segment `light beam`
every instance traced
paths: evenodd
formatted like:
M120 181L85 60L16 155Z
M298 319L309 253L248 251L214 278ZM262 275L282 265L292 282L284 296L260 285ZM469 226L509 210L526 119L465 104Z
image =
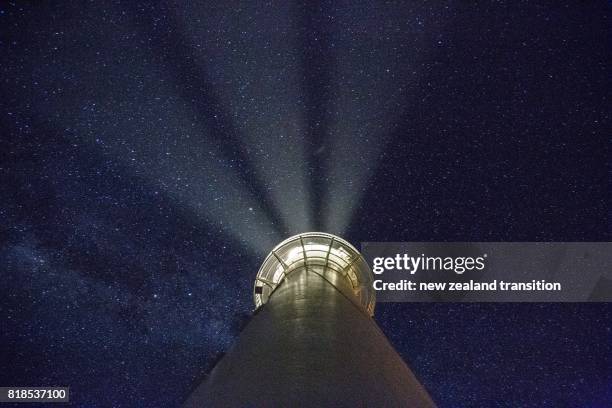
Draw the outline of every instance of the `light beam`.
M291 234L307 231L313 228L312 212L312 199L307 179L306 156L304 138L304 115L300 96L299 59L296 55L296 42L291 17L294 13L290 3L282 2L261 10L262 4L244 4L240 11L225 7L204 8L194 3L177 9L182 11L180 18L196 53L196 58L216 86L223 104L229 111L234 124L241 135L241 147L254 166L258 178L262 180L275 206L289 230L283 232ZM235 24L236 17L240 20L240 24Z

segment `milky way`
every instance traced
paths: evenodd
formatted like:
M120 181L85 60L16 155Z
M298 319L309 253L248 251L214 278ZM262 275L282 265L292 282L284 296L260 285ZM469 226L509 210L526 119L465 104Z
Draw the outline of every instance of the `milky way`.
M254 276L267 251L286 236L315 228L342 235L357 245L362 241L601 241L610 240L608 147L609 143L609 8L604 4L519 4L495 2L477 7L451 3L392 5L317 2L214 5L110 1L52 5L5 1L0 7L0 176L1 357L0 386L71 386L71 399L79 406L178 406L235 339L252 309L251 290ZM510 406L607 406L611 404L612 308L606 304L379 304L376 320L440 406L493 406L504 400Z

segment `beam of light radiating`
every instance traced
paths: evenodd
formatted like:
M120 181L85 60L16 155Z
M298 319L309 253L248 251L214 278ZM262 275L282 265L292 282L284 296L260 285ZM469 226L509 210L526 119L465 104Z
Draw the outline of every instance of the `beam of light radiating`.
M336 89L330 102L329 157L326 167L328 172L328 183L322 202L323 225L326 231L337 234L344 234L366 188L367 182L381 159L394 127L410 109L409 104L423 70L420 65L428 42L426 37L436 30L426 19L424 10L398 10L394 6L374 3L357 7L349 5L350 14L340 6L330 12L334 17L334 24L329 33L329 42L335 44L337 69L331 75L330 81Z
M177 7L181 12L180 18L194 49L196 58L216 86L223 104L231 113L231 117L243 139L241 144L246 156L252 161L260 179L264 181L273 203L285 222L289 235L313 229L312 200L307 177L307 159L305 150L303 106L301 106L299 68L291 17L294 13L289 1L271 5L253 4L245 3L238 10L228 7L203 7L194 3L184 7Z
M104 107L99 107L98 116L110 125L127 132L129 136L118 140L112 137L113 132L100 131L95 138L88 137L89 142L94 143L111 150L112 154L131 165L136 173L143 175L193 211L211 225L229 234L259 254L263 254L278 241L280 237L256 198L251 195L248 188L238 173L237 165L231 160L226 160L216 147L205 138L201 137L201 131L187 120L182 123L175 111L173 116L166 119L167 123L164 127L160 128L154 124L147 126L143 123L130 127L129 119L114 111L104 111ZM165 97L171 106L174 98ZM192 112L192 117L198 115Z
M190 102L178 96L169 71L159 61L154 44L149 47L131 47L126 50L116 50L116 61L112 63L98 64L99 53L94 50L80 54L79 64L75 64L70 49L58 49L53 66L33 67L33 76L38 76L42 70L40 88L58 90L34 101L33 109L46 113L55 124L76 137L75 144L85 141L98 147L100 152L111 159L128 163L137 175L143 176L182 204L199 218L215 228L216 232L226 232L257 254L264 254L282 238L261 206L259 197L254 197L240 174L240 164L236 160L224 158L211 135L207 135L202 122L208 120L194 111ZM141 38L128 26L120 24L116 26L102 25L101 29L67 24L65 36L91 35L98 44L107 44L105 49L113 49L113 39L117 36L133 36L135 43L146 43L146 38ZM123 18L120 11L114 10L118 22ZM123 106L137 106L136 110L128 111ZM78 75L65 75L79 69Z

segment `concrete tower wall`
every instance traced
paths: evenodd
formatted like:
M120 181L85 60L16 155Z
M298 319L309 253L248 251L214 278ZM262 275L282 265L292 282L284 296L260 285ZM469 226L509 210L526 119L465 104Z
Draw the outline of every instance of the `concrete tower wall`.
M428 394L393 348L373 320L354 297L346 280L340 279L333 283L321 273L303 266L291 272L274 290L266 303L257 312L241 334L236 344L212 371L207 379L195 390L186 403L186 407L304 406L320 407L325 406L377 406L435 407Z

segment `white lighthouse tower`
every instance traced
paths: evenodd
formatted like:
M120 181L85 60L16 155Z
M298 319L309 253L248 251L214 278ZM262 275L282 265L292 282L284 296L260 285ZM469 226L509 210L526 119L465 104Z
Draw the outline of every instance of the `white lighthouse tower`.
M285 407L302 406L325 407L380 407L385 406L436 407L429 395L391 345L372 318L375 306L375 292L372 286L372 274L366 262L355 248L343 239L326 233L306 233L289 238L280 244L267 256L256 277L254 288L255 313L235 344L204 381L188 398L185 407Z

